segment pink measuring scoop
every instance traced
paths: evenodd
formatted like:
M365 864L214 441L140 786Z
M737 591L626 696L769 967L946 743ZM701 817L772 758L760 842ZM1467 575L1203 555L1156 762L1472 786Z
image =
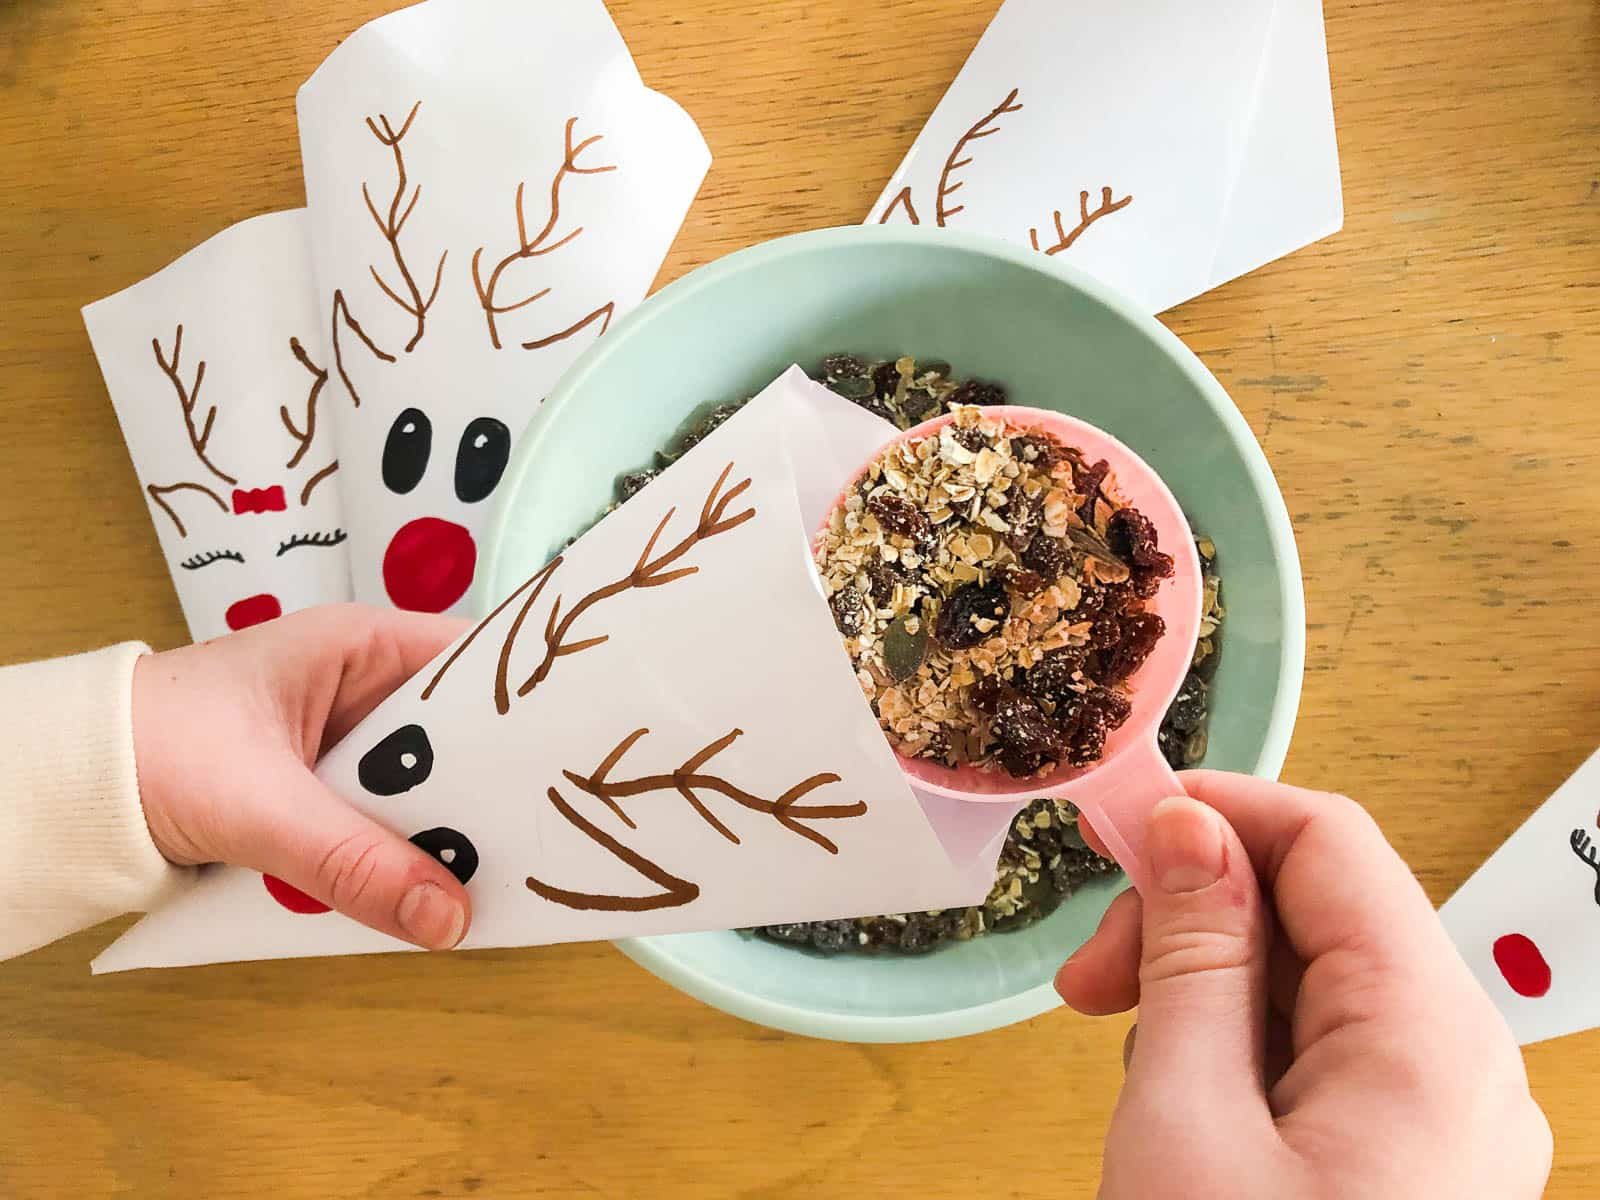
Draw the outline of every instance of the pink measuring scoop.
M1090 463L1106 460L1119 496L1153 522L1160 549L1174 558L1174 572L1145 607L1163 618L1167 628L1151 655L1126 683L1133 709L1127 721L1108 737L1103 758L1088 768L1063 767L1047 777L1018 780L1001 771L985 771L969 766L952 768L927 760L896 755L901 769L917 790L948 798L1017 808L1034 798L1049 797L1066 800L1078 808L1136 887L1143 889L1142 839L1149 813L1161 799L1183 794L1183 787L1156 744L1160 724L1191 666L1199 631L1204 587L1192 532L1179 505L1157 473L1129 448L1097 427L1059 413L1019 406L985 408L984 415L1021 428L1039 428L1080 451ZM875 460L894 445L934 436L955 418L947 414L923 423L886 443L871 457Z

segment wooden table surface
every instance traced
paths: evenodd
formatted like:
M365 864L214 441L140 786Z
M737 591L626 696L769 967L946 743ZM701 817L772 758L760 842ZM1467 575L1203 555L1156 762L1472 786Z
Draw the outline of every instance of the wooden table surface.
M1328 26L1348 217L1342 234L1185 305L1165 318L1231 390L1276 467L1300 536L1310 624L1304 704L1287 777L1350 791L1367 802L1439 901L1600 741L1600 619L1593 614L1600 497L1600 12L1591 1L1329 0ZM815 1043L740 1024L669 989L604 946L212 968L90 980L85 962L115 931L106 927L0 966L0 1190L7 1196L343 1197L468 1196L1075 1196L1092 1194L1128 1018L1092 1022L1063 1013L955 1044L875 1048ZM0 578L0 662L137 637L166 646L185 640L178 608L77 312L82 304L140 279L230 222L302 202L292 93L339 38L386 7L385 1L0 0ZM833 0L616 0L612 7L646 77L697 117L716 160L661 279L779 234L859 220L986 23L996 0L916 0L876 6ZM1600 1034L1531 1049L1531 1077L1557 1134L1554 1197L1593 1196L1600 1155ZM1016 1112L1038 1122L1025 1134L1002 1131Z

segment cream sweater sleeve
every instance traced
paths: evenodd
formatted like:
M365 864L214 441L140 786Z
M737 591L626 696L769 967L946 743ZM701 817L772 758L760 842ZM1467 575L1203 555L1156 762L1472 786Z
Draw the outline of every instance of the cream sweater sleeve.
M132 733L131 690L134 663L149 647L131 642L88 654L0 669L0 958L11 957L111 917L146 908L193 873L167 863L149 836L139 795Z

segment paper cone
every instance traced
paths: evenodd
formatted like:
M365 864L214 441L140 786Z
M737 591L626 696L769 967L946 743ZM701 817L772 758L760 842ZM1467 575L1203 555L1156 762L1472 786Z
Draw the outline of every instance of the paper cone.
M1465 960L1502 1012L1521 1045L1600 1027L1600 827L1600 754L1593 755L1491 856L1441 908L1440 917Z
M1315 0L1253 0L1222 6L1199 6L1172 0L1133 0L1124 4L1063 6L1054 0L1006 0L867 217L868 223L907 222L987 233L1058 255L1127 293L1154 314L1337 229L1343 218L1320 4Z
M512 594L477 628L383 704L321 763L319 776L352 803L435 853L466 881L475 909L466 948L562 942L946 908L981 902L993 883L996 856L1013 808L985 805L941 835L911 792L853 675L810 561L810 537L854 469L884 440L881 425L793 370ZM249 871L222 868L132 930L95 961L96 971L217 961L370 952L405 948L334 913L293 911L309 907Z
M321 319L333 345L338 403L332 406L345 459L340 485L350 527L355 594L362 601L430 611L460 611L476 567L478 537L513 443L549 389L578 355L643 298L709 165L709 153L693 122L673 101L644 87L622 40L599 0L530 4L515 0L433 0L374 21L345 40L300 90L298 109Z
M82 310L192 636L197 642L294 610L349 598L349 573L337 490L330 480L338 465L327 422L328 362L312 285L303 210L255 217L217 235L152 277Z

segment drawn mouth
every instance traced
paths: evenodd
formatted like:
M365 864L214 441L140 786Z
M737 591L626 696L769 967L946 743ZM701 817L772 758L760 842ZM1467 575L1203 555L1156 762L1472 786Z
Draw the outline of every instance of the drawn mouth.
M231 605L225 612L225 620L230 630L237 631L275 619L282 615L281 604L275 596L263 593L243 599Z
M395 533L385 553L382 570L386 590L392 602L401 609L434 613L446 611L465 594L473 579L476 561L476 548L470 532L462 526L432 516L411 520Z

